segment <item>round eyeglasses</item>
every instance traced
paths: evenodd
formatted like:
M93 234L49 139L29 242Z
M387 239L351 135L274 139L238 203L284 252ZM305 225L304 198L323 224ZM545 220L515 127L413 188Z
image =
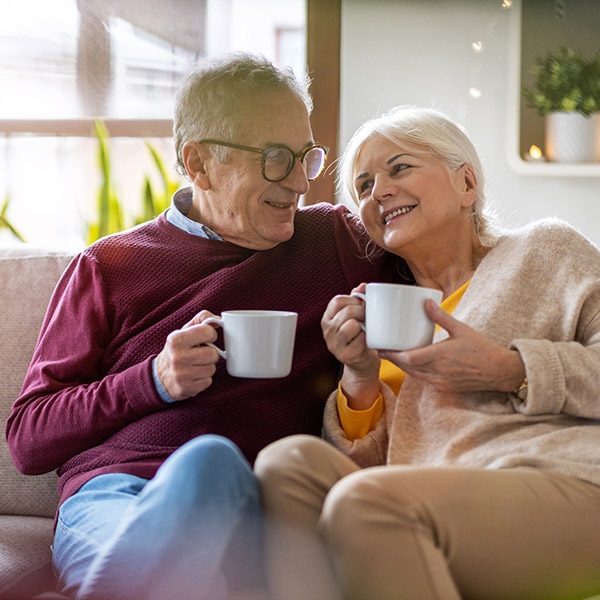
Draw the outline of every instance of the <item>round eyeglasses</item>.
M263 177L270 182L279 182L286 178L292 170L297 159L303 164L308 181L313 181L318 178L324 169L329 149L321 144L312 144L297 153L283 144L279 144L266 148L258 148L212 139L205 139L198 143L203 144L214 144L261 154L261 168Z

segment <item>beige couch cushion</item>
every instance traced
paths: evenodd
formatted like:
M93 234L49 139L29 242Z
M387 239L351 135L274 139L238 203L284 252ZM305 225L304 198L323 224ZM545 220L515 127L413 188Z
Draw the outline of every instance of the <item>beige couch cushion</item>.
M58 500L55 473L32 477L19 474L14 467L4 436L0 440L0 470L2 485L0 496L0 600L30 599L36 594L56 589L51 563L51 546L53 535L53 519ZM73 255L68 252L53 252L25 245L12 248L0 248L0 420L5 423L13 403L18 396L28 367L51 294L57 282Z
M51 552L50 548L53 537L53 519L38 517L10 516L0 516L0 555L1 559L0 574L0 599L15 600L22 598L29 598L38 593L53 589L55 585L55 580L51 564Z
M51 252L38 248L23 245L12 248L0 248L0 311L0 421L4 424L18 395L36 343L42 321L52 292L57 282L73 255L67 252ZM0 515L24 515L53 517L57 506L56 477L54 473L33 477L20 475L13 465L4 436L0 441L0 472L2 476L2 492L0 496Z

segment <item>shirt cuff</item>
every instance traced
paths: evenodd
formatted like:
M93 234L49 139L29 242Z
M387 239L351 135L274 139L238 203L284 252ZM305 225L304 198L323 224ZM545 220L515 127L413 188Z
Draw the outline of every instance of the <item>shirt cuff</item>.
M167 403L173 403L176 401L168 393L159 378L157 373L157 369L156 365L157 357L155 357L152 362L152 374L157 393L162 400Z
M371 431L382 416L384 404L382 395L379 395L371 407L365 410L355 410L350 408L346 397L343 392L339 383L337 394L337 408L341 426L350 442L364 437Z

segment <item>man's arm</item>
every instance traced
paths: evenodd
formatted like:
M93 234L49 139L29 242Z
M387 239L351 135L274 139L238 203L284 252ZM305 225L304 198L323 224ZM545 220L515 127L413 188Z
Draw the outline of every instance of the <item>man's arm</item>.
M95 261L83 255L73 261L61 279L51 300L34 354L21 391L7 422L6 436L16 466L22 473L37 474L53 470L78 453L97 444L131 421L167 406L158 396L152 379L151 364L152 357L119 373L106 376L103 370L103 356L110 337L104 282Z

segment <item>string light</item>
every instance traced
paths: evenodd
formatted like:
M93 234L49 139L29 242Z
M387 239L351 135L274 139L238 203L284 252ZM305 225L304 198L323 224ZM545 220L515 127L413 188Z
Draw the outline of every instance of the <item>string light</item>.
M524 154L524 159L529 162L544 162L545 158L539 146L532 144L529 149L528 153Z
M476 84L476 83L482 64L481 65L482 58L478 58L471 70L471 82L472 84L468 92L469 96L474 99L479 99L482 95L482 91ZM476 54L480 55L484 53L486 49L486 45L482 38L471 42L471 48ZM485 33L487 36L491 36L501 15L497 13L490 21L486 29ZM510 9L513 7L513 0L501 0L501 6L503 10ZM464 104L459 112L466 112L466 104ZM556 3L566 2L566 0L555 0Z
M566 18L567 8L567 4L566 0L554 0L554 13L557 20L563 20Z

